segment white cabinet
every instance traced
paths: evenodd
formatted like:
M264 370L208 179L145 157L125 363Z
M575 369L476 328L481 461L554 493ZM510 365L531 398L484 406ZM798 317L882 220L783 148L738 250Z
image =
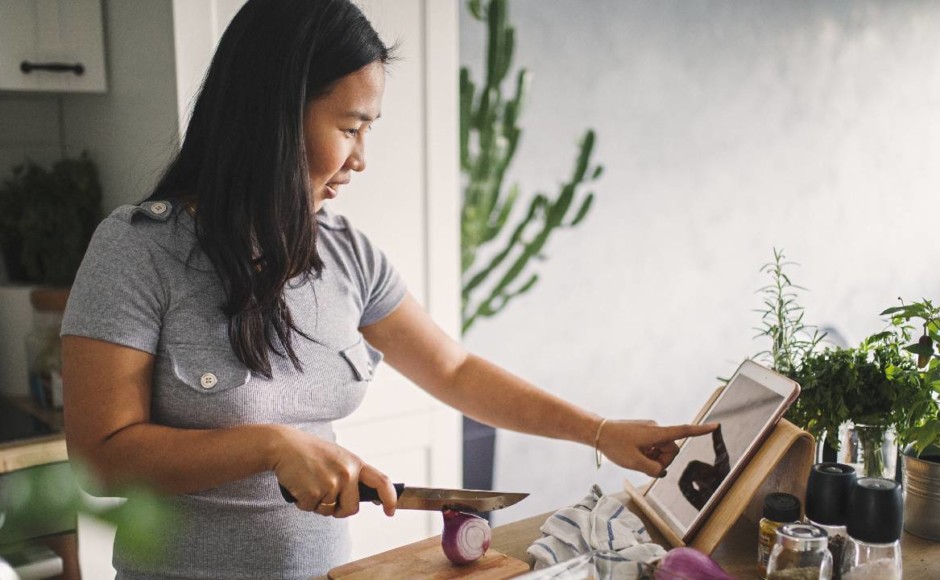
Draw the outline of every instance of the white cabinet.
M23 91L86 92L103 92L107 90L105 66L101 0L0 0L0 90Z

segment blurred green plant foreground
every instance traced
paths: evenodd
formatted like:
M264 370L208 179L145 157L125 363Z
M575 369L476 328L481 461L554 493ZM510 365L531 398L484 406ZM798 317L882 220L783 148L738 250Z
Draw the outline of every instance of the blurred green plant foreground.
M73 462L72 469L56 469L50 467L68 467L61 463L29 468L5 474L0 479L0 537L28 539L46 534L51 529L74 529L76 514L81 513L121 527L121 542L132 558L144 563L156 561L164 552L164 547L157 541L178 525L179 519L167 503L156 494L142 487L128 487L120 490L119 497L128 499L117 505L112 501L103 501L86 493L85 489L98 494L85 471Z
M515 29L509 22L507 11L508 0L470 0L467 4L471 16L487 26L485 78L481 87L474 82L467 67L460 69L460 166L464 177L461 223L462 331L465 335L478 319L495 316L516 298L531 290L540 278L533 270L536 262L545 259L547 243L554 232L577 226L588 215L595 193L580 191L602 175L603 167L590 162L595 143L595 131L587 129L580 139L573 169L554 195L536 191L525 209L519 203L520 188L518 184L506 185L506 172L514 157L522 135L518 122L530 82L530 72L524 68L518 69L512 91L504 95L502 86L511 68L516 39Z

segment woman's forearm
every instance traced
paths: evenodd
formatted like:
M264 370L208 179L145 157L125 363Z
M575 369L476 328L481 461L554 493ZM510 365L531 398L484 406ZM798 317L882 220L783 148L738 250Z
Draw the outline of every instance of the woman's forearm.
M361 329L366 339L384 353L389 364L437 399L482 422L495 426L531 434L592 444L600 421L598 416L539 389L517 376L469 352L437 326L412 296L408 295L395 311L381 321Z
M536 435L568 440L592 445L601 420L599 416L537 388L521 378L473 354L469 354L457 370L450 386L438 390L438 397L472 418L495 427Z
M138 423L124 428L94 446L74 455L73 459L87 462L106 489L115 490L125 485L144 482L162 493L189 493L211 488L272 469L279 427L272 425L247 425L215 430L196 430L172 428L149 423Z
M435 397L467 415L490 425L535 435L578 442L591 446L622 467L638 470L653 476L660 475L678 451L677 440L711 432L717 425L658 427L653 421L612 419L605 422L597 415L541 390L509 372L467 351L438 327L411 296L406 296L401 305L383 320L361 329L366 339L385 353L387 361L401 373Z

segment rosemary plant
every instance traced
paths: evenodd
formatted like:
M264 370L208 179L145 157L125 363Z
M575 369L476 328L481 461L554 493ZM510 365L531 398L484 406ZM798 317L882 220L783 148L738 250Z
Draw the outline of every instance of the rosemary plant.
M803 321L804 309L797 302L798 292L806 289L792 283L786 270L795 263L786 261L783 250L774 249L774 260L761 268L761 272L769 275L772 281L758 291L762 297L764 308L757 311L761 314L761 323L756 338L765 337L771 341L769 349L759 352L755 357L770 365L776 371L792 378L798 370L803 358L814 350L825 335L820 333L816 327L805 325Z

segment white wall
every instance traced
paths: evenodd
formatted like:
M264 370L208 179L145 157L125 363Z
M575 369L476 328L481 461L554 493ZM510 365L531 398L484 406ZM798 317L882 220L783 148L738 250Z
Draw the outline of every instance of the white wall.
M851 2L753 2L666 0L658 2L512 0L509 13L517 28L517 62L535 73L530 98L520 123L525 133L510 174L527 194L541 188L554 192L573 164L576 140L587 126L598 130L597 160L606 166L592 213L577 231L559 233L549 246L539 285L497 318L480 323L466 338L467 345L553 392L606 415L671 423L690 420L720 376L729 376L742 359L767 347L752 339L761 303L755 292L766 280L757 272L778 246L802 266L792 272L797 282L811 289L804 297L807 322L838 325L853 342L882 327L876 314L900 297L940 299L936 221L940 211L940 14L940 4L878 0ZM596 474L590 449L508 433L498 434L496 488L534 493L516 508L495 514L500 523L575 502L597 480L606 491L617 491L628 472L608 465ZM461 12L461 62L481 71L484 27Z
M106 214L119 205L137 202L147 196L159 177L163 168L178 147L175 69L174 61L172 7L171 0L128 2L117 0L103 0L109 85L105 95L71 94L63 96L64 112L63 135L68 156L78 156L85 148L98 164L103 191L103 206Z
M0 170L0 180L7 180L12 174L12 168L28 159L43 165L49 165L63 154L59 120L60 112L60 102L56 96L35 94L28 94L0 91Z

